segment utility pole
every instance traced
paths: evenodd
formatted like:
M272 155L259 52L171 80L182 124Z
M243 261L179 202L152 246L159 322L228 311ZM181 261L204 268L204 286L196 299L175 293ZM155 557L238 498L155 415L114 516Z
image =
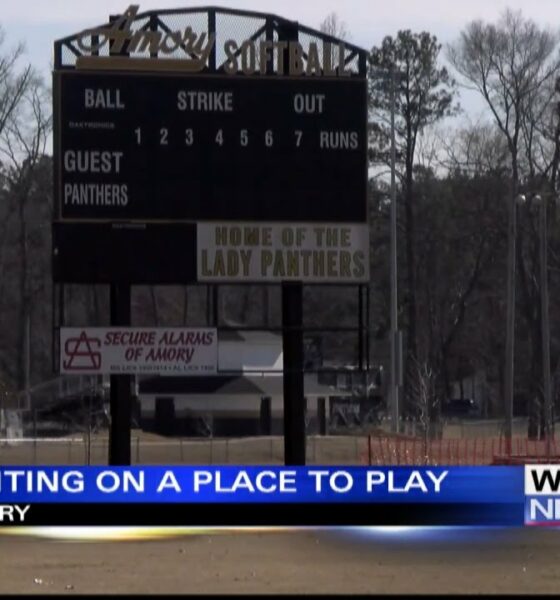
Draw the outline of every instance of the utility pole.
M516 250L517 210L517 202L525 202L525 196L512 194L508 203L508 251L507 274L507 291L506 330L505 375L505 383L504 387L505 395L505 431L506 453L509 458L512 454L513 416L514 374L514 346L515 324L515 300Z
M399 429L399 396L397 370L397 351L398 321L397 298L397 216L396 193L396 152L395 129L395 71L391 68L391 198L390 221L390 325L391 332L390 337L391 368L390 373L390 400L392 408L392 424L393 432L398 433Z
M550 353L549 303L548 286L547 243L547 204L545 198L538 195L533 198L539 203L539 224L540 242L539 246L540 254L540 278L541 300L541 327L542 349L543 373L543 399L545 419L546 453L547 457L550 457L551 447L551 443L553 435L553 424L551 390Z

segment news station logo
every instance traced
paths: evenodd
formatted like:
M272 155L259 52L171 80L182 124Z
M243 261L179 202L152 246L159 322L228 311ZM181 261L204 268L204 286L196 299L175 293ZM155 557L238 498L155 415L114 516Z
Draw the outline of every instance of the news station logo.
M560 465L535 465L531 466L525 466L524 481L525 479L525 525L531 525L560 526Z

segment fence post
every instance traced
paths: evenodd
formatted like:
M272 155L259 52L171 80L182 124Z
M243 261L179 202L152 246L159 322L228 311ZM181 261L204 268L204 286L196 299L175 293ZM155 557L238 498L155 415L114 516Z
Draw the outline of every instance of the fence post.
M382 464L393 464L390 457L391 455L390 444L387 437L383 438L379 437L378 439L379 443L380 453ZM387 459L385 458L386 454L385 451L385 447L387 450ZM372 458L373 461L373 455Z
M326 403L324 397L317 397L317 407L319 430L319 435L324 436L326 435L326 429L327 429L326 425L327 421L326 416Z
M317 436L316 436L312 438L313 442L313 461L315 465L316 463L316 458L317 440Z
M261 397L260 412L259 426L259 430L260 435L266 436L270 436L272 432L271 422L272 418L271 407L271 397L265 396Z
M36 465L37 463L37 410L33 408L33 464Z

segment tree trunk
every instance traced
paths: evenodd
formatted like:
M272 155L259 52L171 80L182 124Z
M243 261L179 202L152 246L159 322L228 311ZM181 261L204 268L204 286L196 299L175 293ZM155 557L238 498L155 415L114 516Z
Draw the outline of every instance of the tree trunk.
M20 222L20 235L19 240L21 267L19 286L20 290L20 301L19 320L18 327L19 331L18 342L18 387L21 391L25 385L26 359L25 353L26 327L26 321L27 317L30 313L30 302L28 280L29 263L28 258L27 229L27 224L25 218L25 203L24 199L26 194L22 193L18 200L18 214Z

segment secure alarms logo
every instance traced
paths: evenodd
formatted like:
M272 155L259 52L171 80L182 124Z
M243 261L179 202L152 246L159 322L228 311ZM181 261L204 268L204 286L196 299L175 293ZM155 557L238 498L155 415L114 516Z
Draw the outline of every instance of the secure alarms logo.
M534 465L530 466L525 466L525 525L541 525L556 526L560 525L560 465Z
M65 358L63 362L64 369L71 371L74 370L78 371L89 370L96 371L100 369L101 365L101 353L94 349L101 348L101 340L96 337L88 337L84 330L78 337L71 337L66 340L64 346L64 352Z

